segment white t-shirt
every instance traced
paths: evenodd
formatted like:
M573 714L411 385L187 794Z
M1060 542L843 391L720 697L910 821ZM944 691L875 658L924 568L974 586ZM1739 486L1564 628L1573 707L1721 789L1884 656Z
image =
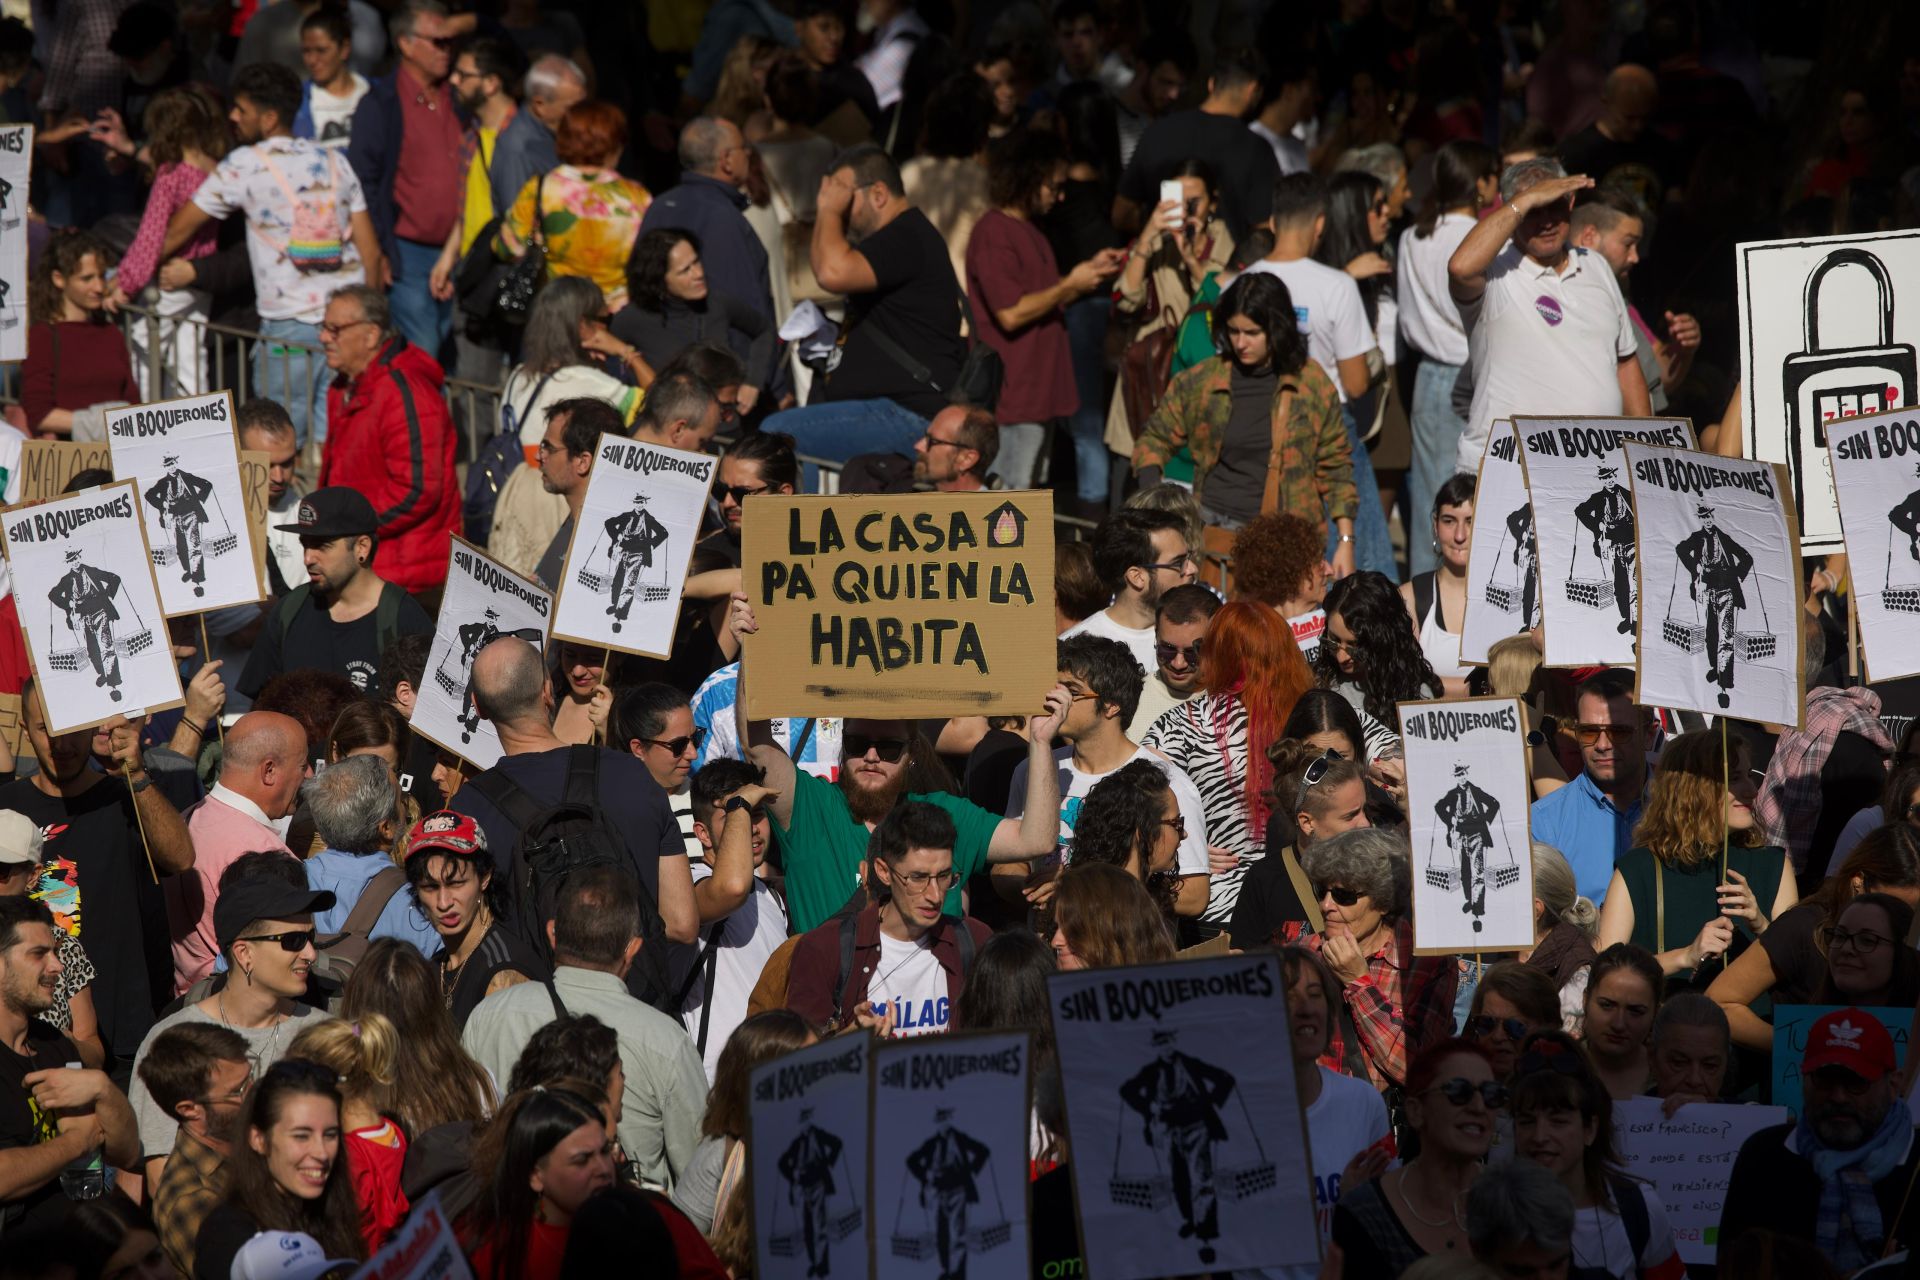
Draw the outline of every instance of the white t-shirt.
M1166 685L1157 668L1148 671L1134 717L1126 727L1127 736L1136 741L1142 738L1165 713L1193 697L1197 689L1183 694L1176 693Z
M1339 1074L1323 1066L1316 1066L1321 1078L1321 1093L1305 1112L1311 1160L1317 1225L1323 1248L1331 1239L1331 1219L1341 1191L1341 1175L1350 1159L1388 1135L1388 1116L1380 1093L1365 1080ZM1317 1263L1238 1273L1263 1276L1270 1280L1312 1280L1320 1274Z
M688 858L697 865L702 861L704 851L694 832L694 817L690 789L685 788L668 794L670 809L678 825L685 847Z
M1257 119L1248 126L1250 131L1267 143L1274 154L1281 176L1307 172L1311 169L1309 154L1305 145L1292 134L1284 135L1277 134Z
M893 1031L896 1036L919 1036L947 1031L951 1014L946 975L933 951L931 933L912 943L892 939L883 931L880 935L880 960L867 993L873 1013L882 1015L890 1004L894 1013Z
M746 1014L749 999L768 959L787 937L788 918L778 896L756 876L747 900L721 922L713 982L713 1010L709 1021L704 1063L710 1084L713 1080L721 1051ZM705 993L705 978L695 980L683 1005L682 1022L697 1045ZM711 867L701 858L692 858L691 871L695 884L714 875ZM704 963L707 933L713 925L702 926L701 956L695 963ZM675 981L684 980L685 974L675 974Z
M1157 670L1158 662L1155 652L1156 634L1153 626L1137 629L1124 626L1112 618L1108 609L1097 612L1068 630L1059 638L1066 639L1081 635L1089 635L1117 641L1127 645L1142 668L1143 674L1150 674Z
M239 211L247 218L249 255L258 311L262 319L291 319L318 325L329 297L339 288L364 283L364 273L351 233L351 214L367 210L363 187L344 157L309 140L278 136L232 150L194 193L193 203L211 218L221 221ZM331 207L342 251L338 270L304 272L296 268L288 252L294 228L296 196L314 213Z
M519 365L510 374L503 392L503 412L513 413L523 448L534 449L544 436L547 427L546 408L570 398L589 398L601 400L613 407L630 425L642 399L639 389L624 383L599 369L585 364L565 366L549 374L536 373Z
M1355 280L1345 272L1307 258L1281 262L1262 260L1247 268L1247 272L1274 275L1285 283L1293 302L1300 331L1308 337L1309 354L1322 368L1346 402L1347 396L1339 378L1338 361L1363 356L1377 345Z
M1199 792L1182 768L1143 746L1115 769L1104 774L1084 771L1073 764L1071 748L1063 747L1054 752L1061 793L1059 861L1070 864L1073 832L1088 793L1101 781L1121 767L1143 759L1153 762L1167 775L1185 826L1185 835L1178 850L1175 871L1180 876L1205 875L1209 872L1204 808ZM1006 816L1019 818L1024 812L1028 765L1024 758L1013 771Z
M1649 1236L1638 1259L1634 1259L1632 1245L1622 1216L1603 1209L1582 1209L1575 1213L1572 1247L1573 1267L1587 1274L1604 1274L1624 1280L1662 1274L1661 1268L1670 1266L1679 1275L1674 1232L1658 1194L1645 1184L1634 1183L1646 1206Z
M350 140L352 116L371 86L366 78L354 72L352 87L346 97L338 97L316 84L310 87L309 105L314 127L314 140L324 148L344 148Z
M1448 264L1453 253L1476 224L1476 219L1462 214L1446 214L1438 220L1431 235L1422 238L1413 227L1402 233L1397 258L1396 284L1400 329L1407 341L1429 358L1451 365L1465 365L1470 355L1466 329L1450 292Z
M1327 618L1323 608L1317 607L1305 614L1286 618L1296 642L1309 667L1313 666L1327 625Z

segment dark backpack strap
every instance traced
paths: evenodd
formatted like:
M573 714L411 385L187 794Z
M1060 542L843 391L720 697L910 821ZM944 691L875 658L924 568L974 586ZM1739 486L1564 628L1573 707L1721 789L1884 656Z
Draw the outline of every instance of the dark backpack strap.
M566 803L593 806L598 802L597 787L600 763L600 748L590 744L575 744L569 750L563 799Z
M1435 575L1432 570L1411 577L1410 584L1414 602L1416 630L1423 628L1430 609L1434 602L1434 583Z
M542 980L555 1010L556 1018L565 1018L570 1016L569 1012L559 996L553 979L550 975Z
M398 631L400 607L407 593L396 584L385 582L375 610L376 642L379 654L382 658L394 640L398 638Z
M976 945L964 917L948 916L947 920L951 922L957 934L956 939L960 961L960 971L963 978L970 974L975 955Z
M465 786L474 788L499 810L509 825L517 832L524 832L539 816L544 807L518 784L508 777L497 767L485 770L468 779Z
M850 913L842 917L839 932L839 944L840 956L838 974L832 993L832 1017L836 1024L840 1016L844 993L851 974L856 944L857 913Z
M805 748L813 733L816 726L816 718L808 717L803 723L800 733L794 739L788 754L792 760L798 763Z
M406 882L405 872L399 867L389 866L378 872L367 884L342 925L344 934L367 937L390 901Z
M944 393L945 389L935 380L929 368L886 334L881 327L869 325L867 331L870 338L889 358L915 381L937 393Z
M300 611L306 604L311 594L311 583L302 583L282 598L275 612L274 619L276 633L283 642Z
M1638 1274L1641 1260L1650 1241L1651 1225L1648 1209L1637 1182L1628 1178L1608 1176L1608 1186L1631 1246L1634 1275Z

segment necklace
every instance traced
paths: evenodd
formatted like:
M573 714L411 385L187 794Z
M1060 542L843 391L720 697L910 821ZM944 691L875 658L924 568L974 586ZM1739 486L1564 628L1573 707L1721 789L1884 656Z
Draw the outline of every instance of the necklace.
M1463 1226L1459 1209L1459 1195L1456 1193L1451 1211L1437 1221L1429 1219L1420 1213L1407 1192L1408 1172L1403 1168L1396 1191L1399 1197L1410 1215L1417 1221L1430 1228L1457 1228Z
M270 1063L278 1059L277 1047L278 1035L283 1019L276 1016L275 1020L269 1024L270 1032L266 1053L262 1057L262 1061ZM220 1020L228 1029L238 1031L243 1030L234 1027L225 1011L223 989L216 997L217 1009ZM261 1028L249 1028L245 1030L256 1030Z

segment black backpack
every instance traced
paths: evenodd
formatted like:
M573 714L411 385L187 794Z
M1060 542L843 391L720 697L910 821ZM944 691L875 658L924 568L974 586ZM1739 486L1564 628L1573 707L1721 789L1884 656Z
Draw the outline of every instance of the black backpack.
M635 870L623 839L609 824L597 801L601 748L577 744L568 750L566 779L560 802L549 805L535 798L497 767L480 772L467 782L495 806L518 835L511 853L510 878L515 924L522 939L551 966L553 957L545 929L563 885L574 872L605 865ZM671 1015L674 994L667 978L667 943L656 900L638 875L642 947L626 980L630 992L642 1001Z

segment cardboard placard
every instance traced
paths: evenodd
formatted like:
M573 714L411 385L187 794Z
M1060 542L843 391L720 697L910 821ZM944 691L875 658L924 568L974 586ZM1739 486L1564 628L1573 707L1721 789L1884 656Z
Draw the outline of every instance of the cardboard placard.
M1532 798L1526 771L1527 723L1520 700L1508 696L1399 704L1401 736L1404 743L1413 869L1413 920L1416 955L1526 950L1535 945L1529 809Z
M1684 1265L1711 1266L1716 1260L1719 1224L1734 1163L1742 1144L1757 1131L1787 1122L1791 1118L1785 1107L1703 1103L1687 1103L1669 1120L1664 1117L1661 1098L1638 1097L1614 1102L1612 1113L1616 1147L1628 1176L1645 1181L1658 1196L1673 1229L1676 1248Z
M1064 972L1048 975L1047 988L1075 1157L1071 1162L1086 1275L1122 1280L1318 1263L1319 1237L1304 1121L1296 1090L1282 977L1277 954L1266 952L1215 959L1176 960L1167 964Z
M743 537L746 586L760 630L746 639L745 692L750 719L815 715L892 718L1036 713L1057 677L1053 612L1053 505L1049 491L823 496L758 495L746 498Z
M0 694L0 740L4 741L17 762L30 753L31 749L24 721L23 697L18 694Z
M1885 681L1920 674L1920 411L1909 409L1830 423L1827 436L1830 469L1847 547L1853 552L1849 565L1855 589L1851 592L1868 680Z
M23 503L59 497L75 475L84 470L112 471L111 447L106 441L82 442L49 439L24 441L21 452L19 501Z
M870 1105L869 1076L874 1038L860 1034L830 1038L755 1068L749 1082L750 1209L759 1280L808 1280L816 1275L851 1280L873 1274L868 1239L872 1224L868 1191Z
M1633 516L1622 442L1643 439L1690 450L1696 445L1689 422L1676 418L1514 418L1533 512L1549 514L1537 522L1541 607L1545 638L1545 666L1630 666L1634 664L1637 586Z
M422 682L410 723L415 733L472 763L476 771L492 767L504 753L492 722L481 716L472 698L471 668L480 650L495 639L517 636L545 653L553 596L539 583L515 573L463 539L453 537L444 592Z
M1804 717L1800 556L1785 492L1786 477L1780 465L1636 444L1627 445L1638 545L1638 576L1648 606L1641 611L1636 701L1646 704L1797 727Z
M239 454L241 482L245 497L247 523L250 530L255 572L262 594L266 594L268 581L266 569L271 453L242 449Z
M872 1274L911 1280L944 1280L972 1269L978 1274L1027 1275L1030 1267L1029 1178L1031 1036L1026 1032L946 1036L882 1043L874 1050L868 1203L878 1208L879 1220L872 1234Z
M1467 574L1467 602L1461 630L1461 663L1473 665L1487 664L1491 647L1501 639L1528 631L1540 622L1538 542L1524 468L1519 458L1518 436L1509 420L1493 423L1474 495L1475 520L1469 547Z
M28 201L33 153L34 128L28 124L0 128L0 362L24 361L29 323L28 302Z
M13 588L29 657L48 710L49 732L55 735L96 726L115 716L182 706L184 699L138 511L137 485L122 480L35 505L13 507L0 514L0 531L11 565Z
M1803 1105L1801 1066L1812 1024L1825 1014L1849 1007L1840 1005L1776 1004L1773 1009L1772 1102L1798 1115ZM1866 1007L1863 1012L1881 1022L1892 1038L1897 1062L1905 1066L1915 1017L1913 1007Z
M413 1204L410 1214L388 1241L364 1266L352 1273L352 1280L472 1280L472 1271L441 1206L437 1189Z

